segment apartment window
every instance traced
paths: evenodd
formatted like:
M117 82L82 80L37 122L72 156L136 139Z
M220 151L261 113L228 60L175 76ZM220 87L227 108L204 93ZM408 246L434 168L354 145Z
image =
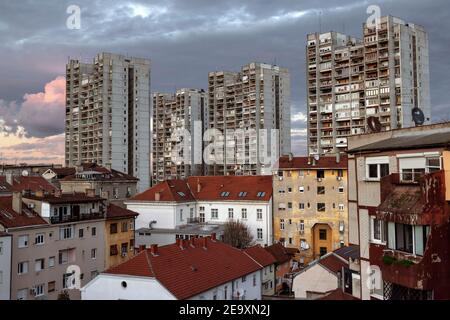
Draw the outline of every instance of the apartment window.
M257 284L257 279L255 273L253 276L253 286L255 287Z
M59 251L59 262L60 266L62 264L67 264L69 261L69 254L68 250L61 250L63 251Z
M288 202L288 209L292 209L292 202Z
M246 276L243 276L241 280L242 283L246 282Z
M54 292L55 292L56 288L56 282L54 281L50 281L52 282L48 282L48 291L49 293Z
M224 300L227 300L228 286L225 286L224 289Z
M97 250L98 249L94 248L92 249L91 250L91 259L95 260L97 257Z
M341 169L340 168L337 172L337 177L343 178L343 170Z
M45 267L45 263L44 259L37 259L35 262L35 271L38 272L44 269Z
M339 211L344 211L344 204L339 204L338 207Z
M228 215L229 219L233 219L234 215L234 209L232 208L228 208Z
M190 208L190 218L193 219L194 217L194 208Z
M262 209L257 209L257 220L262 220Z
M319 239L322 240L327 240L327 230L325 229L319 229Z
M35 244L38 245L43 245L44 243L44 234L42 233L38 234L36 234L35 239Z
M55 257L53 256L51 257L49 257L48 265L50 269L51 268L55 266Z
M280 219L280 230L285 230L285 223L284 219Z
M325 171L323 170L317 170L316 175L317 173L317 179L321 179L325 178Z
M324 212L325 210L325 203L317 203L317 211L320 212Z
M367 158L366 161L366 170L367 174L366 175L369 180L378 180L388 175L389 175L389 159L386 157L375 157L371 158Z
M211 219L218 219L218 209L211 209Z
M435 157L431 158L427 158L426 161L426 169L428 173L431 173L442 170L441 169L441 161L440 157Z
M344 187L343 186L339 186L338 191L340 193L344 193Z
M73 226L65 226L60 228L60 238L61 240L72 239L73 237L73 230L74 230Z
M29 273L28 272L28 261L24 261L26 262L20 262L18 265L18 274L20 275Z
M122 222L121 228L121 232L128 232L128 222Z
M299 208L300 210L304 210L305 208L305 204L303 203L299 203Z
M387 238L387 226L385 221L379 220L372 217L371 220L371 238L372 242L377 243L385 243Z
M117 245L111 245L110 248L110 256L114 256L118 255L118 249Z
M179 211L180 215L180 221L183 221L183 209L180 209L180 213Z
M412 253L414 252L413 235L413 227L412 225L400 224L396 224L395 227L395 231L396 235L395 239L396 245L396 250L403 251L403 252Z
M121 246L121 254L122 256L126 256L128 251L128 243L126 242L127 243L122 243Z
M205 221L205 213L204 211L200 211L199 214L199 221L200 223L204 223Z
M130 251L133 251L134 249L135 240L134 239L130 239L130 246L129 244Z
M19 248L23 248L28 247L28 242L29 238L28 235L21 235L20 237L19 235L18 242L18 246Z
M303 177L304 175L304 170L299 170L298 175L298 177Z
M320 195L324 195L325 193L325 187L323 186L318 186L317 189L317 194Z
M79 231L79 238L83 238L84 236L84 230L85 229L81 228L77 231Z
M320 256L326 255L327 253L327 248L325 247L320 247L319 252Z
M117 223L114 223L110 224L110 234L116 234L117 232Z
M96 236L96 227L92 227L91 230L91 234L92 236Z
M300 220L299 229L300 233L302 233L303 235L305 228L304 220Z
M279 194L284 194L285 192L285 190L283 189L279 189L278 193L279 191Z
M290 186L288 189L288 193L292 193L292 188Z
M263 232L262 228L258 228L257 231L257 239L259 240L263 240Z
M245 208L243 208L241 212L242 218L242 219L246 220L244 219L247 219L247 209Z
M302 185L300 188L299 186L299 191L300 193L304 193L304 188Z

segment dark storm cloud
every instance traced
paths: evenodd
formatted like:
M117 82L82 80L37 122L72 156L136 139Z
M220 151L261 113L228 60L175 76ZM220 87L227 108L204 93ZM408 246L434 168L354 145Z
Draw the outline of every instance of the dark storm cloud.
M447 57L450 40L450 17L447 0L424 1L420 0L372 1L343 0L337 1L296 1L292 0L256 1L167 0L163 1L76 1L42 0L30 1L3 1L0 5L0 98L6 106L19 101L26 92L42 92L44 85L64 73L68 55L89 61L97 52L108 51L150 58L152 62L152 91L171 91L180 87L206 87L207 73L214 70L224 70L237 71L241 65L254 61L273 63L289 68L291 72L293 147L296 154L304 152L306 108L305 103L305 68L304 53L306 33L334 30L362 37L362 23L367 19L366 8L370 5L379 4L383 15L391 14L426 27L430 37L430 60L432 101L435 120L447 119L450 113L446 95L449 86L450 62ZM81 30L67 30L66 25L66 7L75 3L81 6Z

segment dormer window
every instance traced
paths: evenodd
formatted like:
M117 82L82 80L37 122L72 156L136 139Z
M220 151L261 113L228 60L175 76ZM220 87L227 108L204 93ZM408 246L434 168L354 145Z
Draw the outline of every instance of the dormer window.
M180 191L181 192L177 192L178 195L182 197L185 197L185 193L184 193Z
M257 195L257 197L261 198L265 196L265 192L258 192Z
M227 192L225 191L221 193L221 197L228 197L230 193L231 192Z
M241 192L237 195L240 197L245 197L247 194L247 192Z

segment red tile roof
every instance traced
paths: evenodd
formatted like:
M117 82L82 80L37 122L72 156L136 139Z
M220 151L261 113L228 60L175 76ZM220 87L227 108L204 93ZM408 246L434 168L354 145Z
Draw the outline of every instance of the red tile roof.
M6 228L10 228L23 227L37 225L47 225L48 223L41 217L37 213L30 209L28 209L26 204L22 203L22 213L20 214L12 209L12 204L13 196L8 196L6 197L0 197L0 224Z
M259 245L255 245L257 246L250 247L245 249L244 252L246 253L257 262L264 267L271 265L276 263L277 261L274 256L262 247Z
M8 193L12 192L12 188L10 184L6 181L6 177L4 176L0 176L0 192L4 192Z
M287 169L347 169L348 165L348 159L346 155L341 155L339 163L336 162L336 156L328 156L320 157L318 161L315 161L315 165L313 165L314 162L312 157L293 157L291 161L289 161L289 157L280 157L278 164L280 170Z
M317 263L321 265L330 271L336 274L339 272L343 273L342 272L342 268L347 267L348 263L344 261L340 258L334 254L330 254L321 258Z
M124 263L110 269L104 273L111 274L150 277L154 277L169 291L178 299L186 299L233 280L249 274L261 269L261 266L242 251L218 241L213 241L209 238L197 238L190 240L193 241L182 250L177 244L163 246L158 248L158 255L154 256L151 252L151 249L146 249ZM204 248L202 243L203 239L207 239L207 249Z
M202 201L269 201L272 196L272 176L200 176L198 177L190 177L186 180L170 180L160 183L144 192L133 197L129 200L136 201L155 201L155 194L159 193L160 201L174 201L178 202L193 201L197 200Z
M109 180L119 181L132 180L137 181L138 179L132 176L122 172L113 169L109 169L98 165L94 163L86 163L82 165L84 171L95 172L100 175L93 180L111 181ZM86 180L83 178L81 178L76 175L76 168L61 168L67 170L65 173L71 172L70 174L65 174L67 175L60 180L64 181L69 181ZM54 170L55 174L57 172Z
M282 264L287 262L291 260L291 256L288 252L286 248L280 243L277 243L272 245L265 248L272 256L274 256L278 264Z
M321 300L361 300L349 294L342 291L342 288L337 288L325 296L321 298L318 299Z
M138 213L119 206L113 204L109 204L107 208L106 214L106 218L108 219L132 217L135 217L139 215Z
M51 195L45 195L41 197L40 196L24 195L23 198L36 200L53 204L78 203L86 203L103 201L107 200L98 196L92 196L94 197L89 196L84 193L64 193L59 196Z
M13 179L12 190L20 192L25 191L30 191L32 192L41 191L49 193L53 193L58 189L41 176L14 176Z

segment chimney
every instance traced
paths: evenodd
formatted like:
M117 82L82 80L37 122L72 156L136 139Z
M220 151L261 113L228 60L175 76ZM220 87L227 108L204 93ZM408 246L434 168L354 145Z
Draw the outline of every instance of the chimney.
M340 154L341 153L337 152L336 157L336 163L339 164L340 162Z
M35 192L35 196L37 197L41 197L39 198L44 197L44 191L42 190L38 190L36 191Z
M145 245L140 245L138 251L139 252L145 251L146 247Z
M95 197L95 189L86 189L86 196L89 197L93 197L91 198Z
M197 183L197 193L200 193L201 192L202 186L198 178Z
M13 192L12 205L12 209L16 212L20 214L22 214L22 193L17 191L15 191Z
M55 190L54 196L57 197L61 197L62 195L62 193L60 189L56 189L58 190Z
M211 239L212 241L216 241L216 233L212 233L211 235Z
M176 244L179 248L180 247L181 241L180 237L179 239L178 237L176 240Z
M158 245L156 244L152 244L151 247L151 254L154 256L158 256Z
M205 249L207 249L207 242L208 238L207 237L203 237L201 243L202 243L202 247Z
M289 162L292 162L293 158L293 154L291 153L290 152L288 156L289 158Z
M160 201L161 192L160 194L160 192L156 192L155 195L155 201Z
M6 178L6 182L10 185L12 186L13 184L13 174L10 172L8 172L5 174Z

